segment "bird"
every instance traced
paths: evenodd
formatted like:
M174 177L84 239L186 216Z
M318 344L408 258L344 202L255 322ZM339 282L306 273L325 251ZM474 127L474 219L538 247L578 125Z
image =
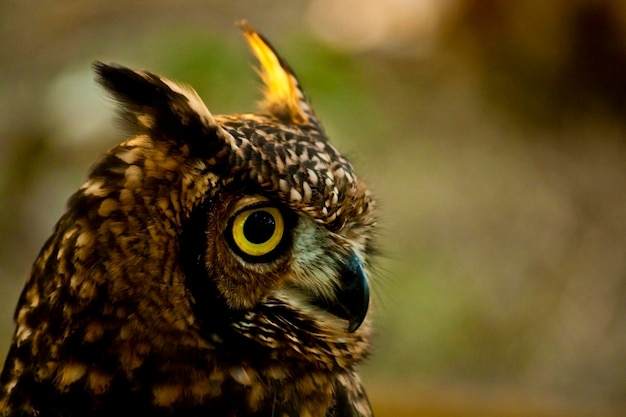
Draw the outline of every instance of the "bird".
M0 378L0 415L4 417L144 416L369 417L373 412L357 368L369 357L372 336L370 288L374 258L377 252L375 203L370 190L347 159L331 143L293 71L268 41L245 20L237 24L257 61L263 96L254 113L213 115L192 87L148 72L100 62L93 63L96 79L114 99L126 135L94 164L86 181L68 200L67 208L34 262L15 310L16 329Z

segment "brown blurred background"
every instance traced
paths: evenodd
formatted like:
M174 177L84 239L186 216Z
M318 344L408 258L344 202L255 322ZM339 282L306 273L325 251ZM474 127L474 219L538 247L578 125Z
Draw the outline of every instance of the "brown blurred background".
M0 353L3 359L13 331L12 313L29 268L63 210L66 199L84 181L88 168L107 148L122 139L114 126L112 104L94 83L89 64L96 59L147 69L194 85L214 114L252 110L258 96L252 58L232 22L245 17L266 34L294 67L335 144L351 157L380 200L382 250L375 286L377 332L375 353L363 370L377 416L626 416L626 2L619 0L555 0L535 1L477 0L344 0L132 1L5 0L0 3Z

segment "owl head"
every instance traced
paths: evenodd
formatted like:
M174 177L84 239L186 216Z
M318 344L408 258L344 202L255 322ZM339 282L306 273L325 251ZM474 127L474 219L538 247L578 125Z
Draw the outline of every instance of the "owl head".
M193 88L147 72L96 62L97 79L114 97L130 134L128 139L109 150L94 168L85 184L70 198L68 209L36 260L16 311L17 328L14 343L1 379L12 402L25 387L48 381L54 392L67 393L79 387L96 396L112 392L112 386L149 390L156 405L167 406L182 401L203 401L223 394L225 384L212 384L217 377L244 386L258 379L276 379L257 386L275 386L315 372L350 371L368 352L369 269L373 251L374 207L369 191L349 163L328 140L294 73L264 38L244 22L241 29L258 60L264 96L256 113L213 116ZM246 391L250 410L258 409L270 394L262 390ZM43 395L41 405L51 401Z

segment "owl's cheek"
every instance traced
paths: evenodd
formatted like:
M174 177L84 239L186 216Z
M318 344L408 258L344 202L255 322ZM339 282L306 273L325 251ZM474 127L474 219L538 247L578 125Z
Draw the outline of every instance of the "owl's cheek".
M285 271L288 267L288 259L284 258L279 259L270 264L257 264L244 261L233 254L228 248L224 247L220 252L213 268L213 275L208 278L213 280L220 294L230 309L237 311L243 311L252 309L266 297L268 293L284 279Z

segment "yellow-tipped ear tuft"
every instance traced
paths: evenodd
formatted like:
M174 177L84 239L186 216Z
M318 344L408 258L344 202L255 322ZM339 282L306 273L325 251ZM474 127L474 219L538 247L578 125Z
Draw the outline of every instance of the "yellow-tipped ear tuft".
M303 93L295 74L276 52L267 40L261 35L246 21L237 22L260 65L257 71L264 85L264 98L260 104L261 110L279 118L294 123L302 124L311 123L315 119L312 110Z

